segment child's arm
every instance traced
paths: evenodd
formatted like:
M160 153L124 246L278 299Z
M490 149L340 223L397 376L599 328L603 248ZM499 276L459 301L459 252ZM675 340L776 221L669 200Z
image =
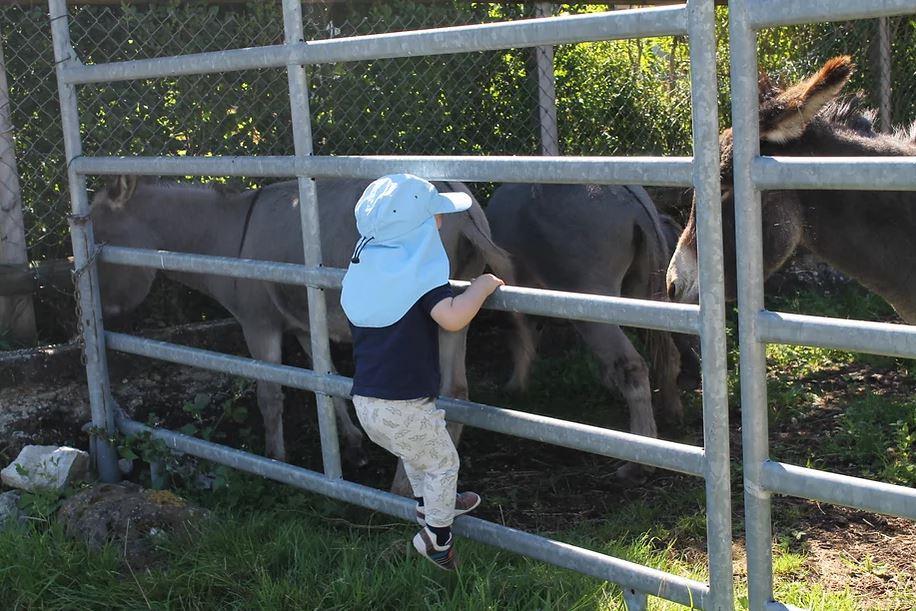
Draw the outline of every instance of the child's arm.
M484 274L473 281L465 292L456 297L444 299L435 305L430 312L431 317L445 330L453 332L461 330L476 316L487 297L495 291L497 287L504 285L504 281L491 274Z

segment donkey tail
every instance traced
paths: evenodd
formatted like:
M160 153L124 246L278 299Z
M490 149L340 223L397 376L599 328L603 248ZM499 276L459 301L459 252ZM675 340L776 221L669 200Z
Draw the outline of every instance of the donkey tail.
M682 416L682 409L676 383L681 367L680 355L671 333L666 331L649 330L645 331L645 347L649 358L650 378L653 388L653 403L664 412L667 417L678 421ZM648 298L659 301L668 302L665 275L670 253L661 224L661 219L651 200L646 201L641 197L637 196L646 211L651 227L637 226L641 235L640 243L648 266Z
M493 240L489 223L481 207L475 204L467 212L469 222L463 223L461 233L482 257L487 266L508 285L517 285L515 266L509 253L497 245ZM513 329L513 338L511 345L514 367L512 376L507 384L509 390L522 390L527 387L531 365L535 355L535 345L531 328L523 314L516 312L508 312ZM452 186L457 190L465 190Z

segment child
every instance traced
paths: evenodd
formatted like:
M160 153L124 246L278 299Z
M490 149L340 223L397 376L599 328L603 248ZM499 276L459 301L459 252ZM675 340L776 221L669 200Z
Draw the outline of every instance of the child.
M438 233L442 214L466 211L472 204L471 196L460 192L440 194L430 182L413 175L400 174L381 177L368 186L354 207L360 237L342 285L341 305L351 324L355 369L352 399L360 422L372 440L401 458L417 502L417 521L424 527L412 540L417 551L440 568L453 571L457 564L450 528L454 517L477 508L482 498L474 492L455 493L460 459L445 427L444 412L434 405L440 386L438 328L458 332L474 318L484 301L503 281L489 273L476 278L464 293L455 298L449 285L449 261Z

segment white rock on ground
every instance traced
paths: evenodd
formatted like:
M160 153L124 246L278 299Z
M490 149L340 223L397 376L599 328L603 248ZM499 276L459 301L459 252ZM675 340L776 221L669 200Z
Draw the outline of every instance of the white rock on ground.
M10 524L16 521L24 522L25 518L21 513L18 507L18 503L20 496L19 491L9 491L4 493L0 494L0 530L2 530Z
M62 491L69 483L88 478L89 462L89 455L84 451L68 447L29 445L23 448L16 460L0 472L0 478L6 486L32 491L40 489Z

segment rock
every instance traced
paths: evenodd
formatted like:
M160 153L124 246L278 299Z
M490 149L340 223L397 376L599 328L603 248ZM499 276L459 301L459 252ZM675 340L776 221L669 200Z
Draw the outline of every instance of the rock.
M145 489L131 482L122 482L117 484L97 484L65 500L58 512L58 517L68 536L82 541L93 549L98 549L107 543L113 543L115 548L124 555L123 560L134 570L146 569L158 564L163 559L158 550L158 542L165 536L189 537L188 525L207 516L207 511L192 505L184 499L169 491Z
M87 452L73 448L67 447L27 445L23 448L14 462L0 472L0 479L8 486L29 491L44 490L61 491L73 482L88 479L89 471L89 456Z
M0 495L0 530L2 530L15 520L23 524L27 519L22 514L18 506L20 495L19 491L9 491Z

